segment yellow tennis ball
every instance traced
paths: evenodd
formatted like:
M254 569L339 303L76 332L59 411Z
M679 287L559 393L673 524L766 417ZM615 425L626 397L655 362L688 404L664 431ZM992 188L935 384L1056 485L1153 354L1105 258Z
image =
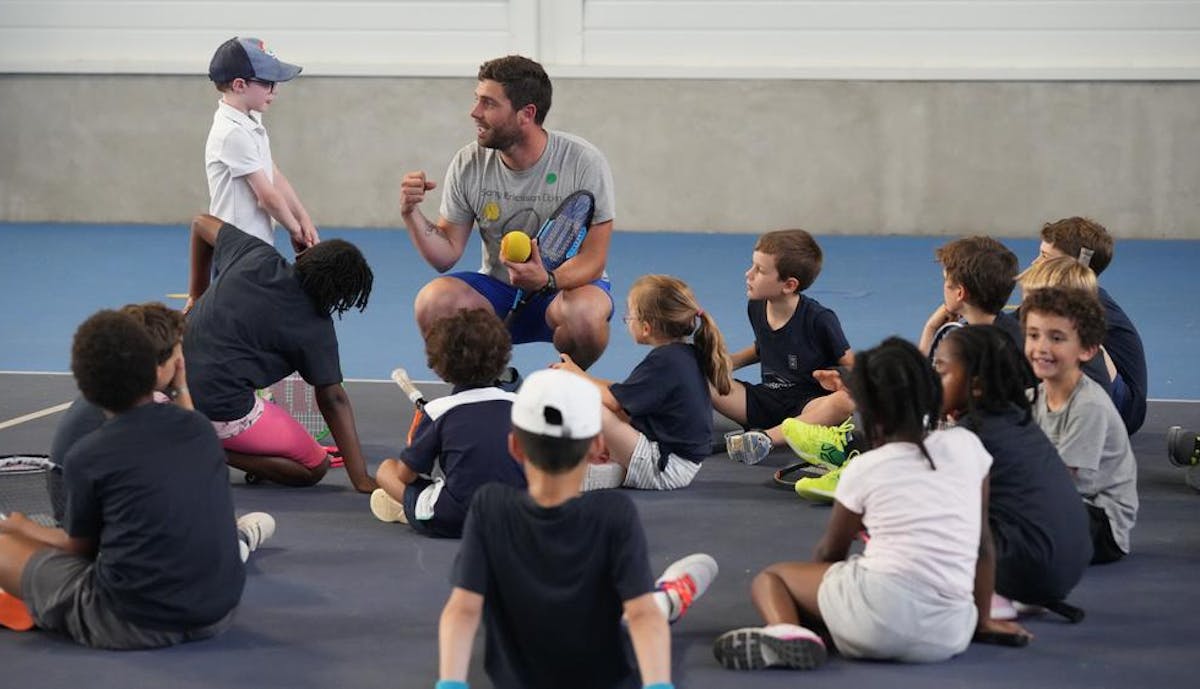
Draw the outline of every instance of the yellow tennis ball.
M531 241L529 236L525 232L518 230L508 232L503 237L501 243L500 250L503 257L510 262L522 262L527 261L531 253Z

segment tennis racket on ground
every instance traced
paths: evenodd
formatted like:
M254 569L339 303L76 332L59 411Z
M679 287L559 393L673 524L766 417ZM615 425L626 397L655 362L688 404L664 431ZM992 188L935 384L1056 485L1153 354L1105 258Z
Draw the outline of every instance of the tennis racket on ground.
M9 513L18 512L25 514L30 519L44 526L53 527L58 525L55 517L57 504L57 514L62 514L65 493L60 488L56 490L55 485L61 486L61 470L44 455L0 455L0 517L6 518Z
M543 266L548 271L552 271L577 254L590 226L595 208L595 200L592 192L581 190L570 194L543 224L535 236ZM528 302L533 295L518 288L511 308L505 319L506 325L511 323Z
M313 387L306 383L298 373L294 373L259 392L260 396L280 406L301 424L319 443L324 444L330 439L330 431L316 402Z

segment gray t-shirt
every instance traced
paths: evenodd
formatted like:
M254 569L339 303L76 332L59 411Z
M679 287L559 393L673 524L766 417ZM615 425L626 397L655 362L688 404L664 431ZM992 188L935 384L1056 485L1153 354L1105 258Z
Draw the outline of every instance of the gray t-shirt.
M522 230L533 237L564 199L577 190L588 190L594 195L596 203L593 225L614 219L615 207L612 174L606 159L597 148L581 137L547 129L548 139L546 148L539 160L531 168L520 171L511 170L503 162L497 150L484 148L475 141L458 150L446 173L440 215L455 224L477 223L483 244L482 272L507 283L509 274L499 259L499 248L502 237L509 231Z
M1065 405L1055 412L1047 408L1044 384L1039 385L1039 395L1033 410L1036 421L1055 446L1067 466L1075 471L1074 479L1077 490L1086 502L1104 510L1109 520L1116 543L1127 554L1130 550L1130 533L1135 523L1138 506L1136 462L1124 424L1106 391L1087 376L1082 377Z

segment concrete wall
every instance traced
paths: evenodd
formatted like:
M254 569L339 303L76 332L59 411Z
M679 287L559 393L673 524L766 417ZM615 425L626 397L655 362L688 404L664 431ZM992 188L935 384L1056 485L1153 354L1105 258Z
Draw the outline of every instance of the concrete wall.
M746 232L797 225L819 233L991 233L1002 236L1028 236L1046 220L1079 213L1097 218L1119 237L1200 237L1200 82L876 82L872 81L558 79L548 125L586 136L608 155L617 184L617 229ZM218 95L204 77L157 75L0 75L0 221L50 221L180 223L208 206L202 149ZM305 77L283 86L267 119L275 157L321 226L398 226L396 188L404 171L421 167L440 180L451 154L474 135L469 118L473 78ZM436 197L427 202L427 212L436 214Z

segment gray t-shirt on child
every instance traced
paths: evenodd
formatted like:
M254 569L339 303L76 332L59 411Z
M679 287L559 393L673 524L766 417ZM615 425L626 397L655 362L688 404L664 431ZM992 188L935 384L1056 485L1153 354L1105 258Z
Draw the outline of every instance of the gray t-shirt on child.
M1116 544L1127 554L1130 550L1130 533L1135 523L1138 506L1136 462L1124 424L1106 391L1087 376L1082 376L1073 393L1062 408L1052 411L1047 407L1044 384L1039 385L1039 395L1033 410L1036 421L1057 449L1065 464L1073 470L1076 488L1085 501L1104 510L1109 520Z
M508 231L521 230L532 236L565 198L575 191L588 190L594 195L596 204L593 225L614 219L615 209L612 174L606 159L597 148L581 137L547 129L548 139L546 148L539 160L531 168L520 171L511 170L503 162L497 150L482 147L475 141L458 150L446 173L440 215L455 224L477 223L483 244L482 271L507 284L509 274L499 259L499 246L502 238Z

